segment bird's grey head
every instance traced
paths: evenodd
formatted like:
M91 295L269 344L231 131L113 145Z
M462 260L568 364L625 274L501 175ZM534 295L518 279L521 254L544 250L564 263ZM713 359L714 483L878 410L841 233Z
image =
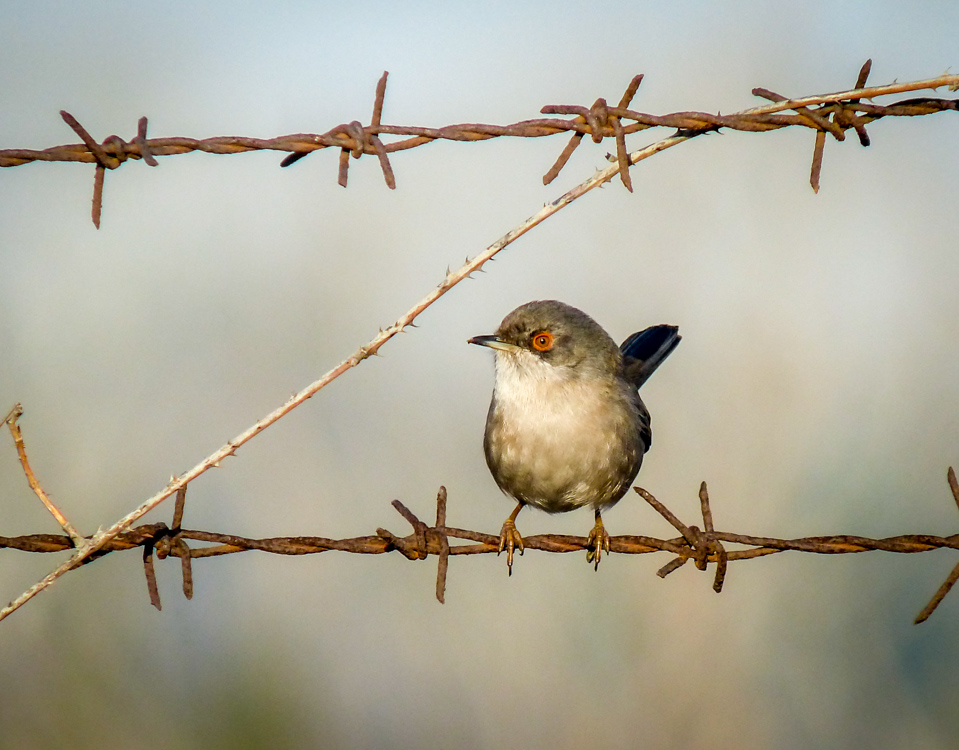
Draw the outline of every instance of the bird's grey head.
M620 349L599 324L580 310L555 300L529 302L515 309L505 317L494 335L476 336L468 342L489 347L496 351L498 365L503 360L520 369L534 371L547 365L564 370L568 376L614 377L622 373L623 361Z

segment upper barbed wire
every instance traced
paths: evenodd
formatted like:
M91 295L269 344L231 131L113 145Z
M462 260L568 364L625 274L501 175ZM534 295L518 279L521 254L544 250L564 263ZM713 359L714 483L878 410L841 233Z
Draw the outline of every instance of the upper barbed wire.
M115 169L128 160L142 160L151 166L158 166L156 158L196 152L230 154L267 150L288 152L280 166L289 166L313 152L329 148L339 148L338 183L346 188L350 157L376 156L388 188L395 189L396 182L389 154L412 149L437 140L472 142L502 137L537 138L572 132L569 143L543 178L544 184L552 183L586 134L597 144L611 138L616 143L615 157L624 186L632 190L625 136L652 128L670 128L687 137L725 129L747 132L766 132L796 125L818 131L810 184L818 192L823 144L827 133L842 142L845 130L855 129L863 146L870 145L864 126L880 118L921 116L959 108L959 100L928 97L914 98L886 105L862 104L863 99L945 86L954 91L959 89L959 75L944 75L937 78L864 88L871 68L871 59L861 69L854 90L792 99L759 87L751 92L774 103L727 115L690 111L655 115L628 109L644 76L634 76L615 108L599 97L590 107L574 105L545 105L540 114L561 116L525 120L506 125L470 123L454 124L439 128L389 125L381 123L388 71L378 81L370 125L355 121L340 124L323 133L296 133L266 139L241 136L147 138L147 117L140 118L136 136L129 141L112 134L99 143L71 114L61 110L61 116L83 142L40 149L0 149L0 167L14 167L38 161L96 163L93 209L94 224L99 227L105 171ZM396 136L400 139L384 143L380 136Z

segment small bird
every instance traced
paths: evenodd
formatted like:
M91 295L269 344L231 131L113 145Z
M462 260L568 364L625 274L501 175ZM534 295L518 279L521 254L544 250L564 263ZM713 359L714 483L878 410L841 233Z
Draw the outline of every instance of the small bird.
M523 541L514 523L524 505L531 505L551 513L565 512L589 505L595 510L595 524L587 539L587 560L597 568L603 551L609 552L609 536L603 525L601 511L614 505L629 489L651 444L650 416L637 390L681 341L677 326L658 325L630 335L619 348L603 328L584 312L556 300L528 302L507 314L495 334L472 337L468 343L489 347L495 351L495 383L485 429L484 452L491 474L502 491L518 503L502 526L498 552L506 551L510 575L514 548L524 551Z

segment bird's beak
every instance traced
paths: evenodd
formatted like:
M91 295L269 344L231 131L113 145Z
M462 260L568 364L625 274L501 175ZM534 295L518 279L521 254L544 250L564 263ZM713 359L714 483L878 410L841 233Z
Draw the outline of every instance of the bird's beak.
M519 350L521 347L505 341L494 335L481 335L469 339L467 343L488 347L500 351L514 352Z

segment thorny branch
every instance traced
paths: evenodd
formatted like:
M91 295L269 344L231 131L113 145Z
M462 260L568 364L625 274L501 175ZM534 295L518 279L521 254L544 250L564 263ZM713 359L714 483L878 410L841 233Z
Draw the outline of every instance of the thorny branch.
M756 88L751 92L774 103L728 115L689 111L657 116L628 109L644 76L635 75L615 108L600 97L590 106L546 105L540 114L567 116L571 119L545 118L526 120L507 125L456 124L438 128L387 125L381 122L388 72L384 72L377 85L371 122L365 126L358 121L341 124L321 134L298 133L267 139L227 136L199 139L180 137L147 139L147 117L139 118L137 135L129 142L113 134L100 143L70 114L61 110L61 117L83 142L42 149L0 149L0 167L13 167L36 161L95 163L92 219L99 229L105 171L116 169L125 161L141 159L151 166L159 165L155 157L200 151L219 155L264 150L289 152L280 165L287 167L310 153L327 148L339 148L338 184L347 187L349 160L375 154L388 188L395 189L396 181L388 154L421 146L438 140L481 141L499 137L534 138L572 132L570 141L543 178L545 185L554 180L586 134L597 144L610 137L615 143L615 161L625 188L632 190L625 136L658 126L675 129L680 136L691 137L723 128L746 132L765 132L791 126L811 128L816 135L810 183L817 193L826 133L843 142L847 128L855 130L863 147L870 143L864 126L883 117L919 116L958 108L956 99L915 98L883 106L861 103L862 99L944 86L954 91L959 89L959 75L946 75L921 81L864 88L871 68L871 59L861 69L854 90L793 100L763 88ZM385 144L379 136L397 136L401 138Z
M76 530L52 501L44 490L35 476L29 463L26 453L25 444L17 421L22 414L22 407L17 403L4 420L8 426L14 441L20 462L29 485L45 507L54 517L72 541L75 546L81 546L83 539Z
M626 110L642 79L634 77L616 109L599 98L592 107L545 107L544 113L574 114L572 121L549 121L558 130L574 130L574 136L543 181L553 180L585 133L597 141L614 136L618 148L612 164L550 203L453 272L448 270L442 282L398 319L345 360L182 475L107 528L87 538L78 535L52 503L44 503L70 536L70 543L57 549L75 548L72 556L0 611L1 621L67 572L114 549L114 545L143 546L148 580L152 580L152 548L161 556L176 554L184 560L184 591L192 592L191 558L225 552L185 551L185 533L179 526L187 484L234 454L240 447L333 381L377 352L387 341L413 324L418 315L521 236L586 193L619 175L627 189L631 186L627 167L699 135L726 127L760 132L796 124L818 130L812 184L818 186L817 160L821 164L821 138L827 130L841 141L844 129L855 128L863 145L868 145L864 124L885 116L912 116L959 108L955 100L912 99L886 107L859 105L860 99L944 86L959 90L959 75L946 75L924 81L863 88L871 61L862 67L855 90L783 101L727 116L690 112L658 117ZM786 549L832 553L882 549L904 552L922 551L940 546L956 546L955 537L898 537L891 540L872 540L856 537L830 537L825 540L842 548L809 549L823 539L784 541L722 534L713 530L705 486L701 490L705 532L674 519L683 541L620 536L612 551L633 551L629 543L650 546L641 553L665 548L678 556L659 572L663 577L692 558L702 570L711 562L717 562L716 590L720 590L728 561L774 553ZM203 142L186 139L146 139L146 118L140 118L137 136L129 144L112 135L99 145L68 112L61 115L85 143L42 151L0 150L0 166L13 166L35 160L96 162L94 221L98 226L104 170L115 168L127 158L140 158L155 167L155 156L198 150L225 153L266 148L285 150L276 143L254 139L212 139ZM372 125L364 128L356 121L297 146L283 163L289 164L310 151L334 145L341 148L340 175L344 185L349 155L377 154L389 185L392 175L386 153L442 138L454 140L481 140L499 135L537 136L545 132L499 132L495 126L452 126L442 130L393 128L380 124L387 74L379 81ZM408 511L401 511L414 526L417 545L386 532L353 540L319 540L320 548L309 549L316 537L290 538L297 546L282 554L300 554L328 549L347 549L352 543L371 547L349 551L373 553L397 549L414 560L431 553L441 555L436 595L442 602L448 555L491 551L491 536L445 527L445 490L437 509L437 527L427 527ZM174 531L155 524L130 530L134 523L174 493L178 496ZM625 152L624 134L656 126L678 127L676 134L631 153ZM531 537L533 550L570 551L582 548L584 537ZM245 549L265 549L270 540L252 540L209 533L195 538ZM925 619L959 577L959 565L918 620ZM415 137L385 146L375 136L417 130ZM725 553L721 541L761 545L744 553ZM4 541L33 540L30 544L56 544L57 537L35 535ZM482 546L449 547L450 536L477 541ZM18 403L3 420L14 424L22 412ZM908 541L925 546L913 549L893 548ZM757 88L754 93L779 100L779 95ZM950 483L959 504L959 492L950 468ZM429 540L439 538L439 553L429 548ZM159 606L155 583L151 584L151 599ZM518 125L543 126L542 121L528 121ZM774 115L788 109L796 110L797 115ZM634 125L622 126L622 118L635 120ZM144 546L144 533L154 544ZM21 459L26 471L25 450Z

